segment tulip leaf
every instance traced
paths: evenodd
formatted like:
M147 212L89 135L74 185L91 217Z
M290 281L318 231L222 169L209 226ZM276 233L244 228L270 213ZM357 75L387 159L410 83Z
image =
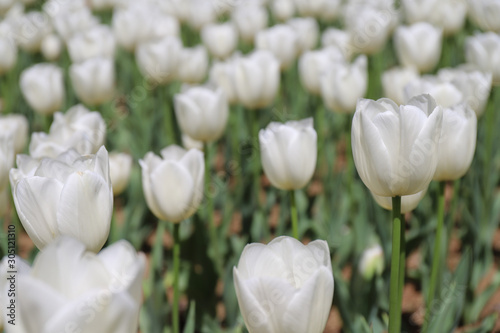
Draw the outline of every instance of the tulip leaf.
M195 321L196 307L196 303L195 301L191 301L189 307L188 315L186 321L184 328L183 333L194 333L195 331Z

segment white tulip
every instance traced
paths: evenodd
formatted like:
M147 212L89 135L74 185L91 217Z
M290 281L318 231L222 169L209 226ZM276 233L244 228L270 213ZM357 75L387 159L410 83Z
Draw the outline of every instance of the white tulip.
M43 38L52 32L52 26L48 16L40 12L33 11L27 13L19 18L14 25L14 33L18 46L23 50L30 52L35 52L39 51Z
M17 2L14 0L4 0L0 1L0 15L2 15L9 11L11 8Z
M238 40L238 34L233 24L229 23L222 24L211 24L207 25L202 29L201 34L201 38L204 44L208 50L214 57L222 59L226 58L231 55L234 50L236 49Z
M201 151L203 151L204 147L204 143L201 141L199 141L195 140L184 133L182 133L181 138L183 147L188 150L193 149L197 149Z
M233 268L234 283L239 306L249 333L321 333L324 329L329 316L333 297L334 287L329 247L325 241L316 240L304 245L297 240L290 237L281 236L275 239L266 245L255 243L250 244L245 247L239 261L238 266Z
M71 332L90 333L95 332L120 333L137 333L139 313L142 301L142 283L146 265L146 259L143 253L137 253L130 243L123 240L113 244L97 254L86 251L84 244L71 237L61 237L46 247L36 256L32 267L20 257L15 256L16 269L15 280L19 291L16 295L16 312L15 325L6 324L6 333L33 332ZM0 296L2 308L7 307L13 298L8 297L9 281L8 257L4 257L0 265ZM2 310L5 322L12 319Z
M94 57L101 57L114 58L116 43L113 33L109 27L105 25L98 25L85 31L76 34L68 40L68 50L72 63L79 63Z
M464 25L467 13L467 5L465 0L436 0L434 8L430 11L429 22L438 27L442 27L444 36L449 36L461 31Z
M163 12L178 19L181 22L187 22L190 12L190 1L182 0L163 0L156 3L161 7Z
M298 36L294 29L290 26L282 24L279 24L265 30L258 32L255 38L256 49L261 50L267 50L273 53L273 54L280 62L280 66L282 70L290 67L294 60L295 60L299 50L299 41Z
M323 33L321 39L321 45L324 47L334 46L341 50L346 60L347 59L351 59L352 56L354 52L353 46L352 48L351 44L351 36L349 32L344 30L333 28L327 28Z
M177 69L177 75L180 81L185 83L189 83L193 84L202 82L205 78L207 73L209 63L208 54L204 46L200 45L192 48L182 48L179 57L179 63Z
M174 102L176 117L181 131L193 139L198 141L209 142L217 140L223 133L226 127L229 114L229 110L228 103L221 88L215 91L202 87L193 87L182 93L175 95Z
M223 62L215 62L212 66L209 72L209 83L221 88L225 93L228 102L232 105L236 103L238 99L237 93L235 85L235 65L237 57L233 57Z
M2 133L0 136L0 192L2 192L6 189L9 182L9 170L13 167L15 154L14 147L14 141L13 137L11 133Z
M316 47L318 41L319 35L319 26L315 18L294 18L287 21L287 24L291 26L294 30L297 36L297 40L299 52L302 53L305 51L310 50Z
M113 204L113 197L109 173L109 167L108 154L105 148L101 147L96 155L81 155L73 150L69 150L55 158L44 158L39 161L27 155L17 155L17 169L12 169L10 173L10 179L14 201L18 215L24 228L36 246L42 249L60 235L70 235L82 241L89 250L96 252L100 250L106 241L109 233Z
M321 92L321 77L331 66L335 66L336 62L344 62L345 60L342 53L338 48L332 46L327 48L305 52L300 58L298 63L299 75L302 85L309 93L320 96Z
M109 101L113 98L114 94L115 75L114 71L114 61L110 58L97 57L89 59L79 64L74 64L70 66L70 78L77 97L87 105L99 105Z
M154 213L156 217L162 220L171 222L178 223L194 214L198 208L203 197L204 179L205 168L204 163L203 153L195 148L187 151L180 147L175 145L171 145L161 151L162 159L151 152L149 152L145 155L144 160L139 161L142 168L142 182L144 194L149 208Z
M295 4L298 12L302 17L306 16L310 16L330 20L336 17L339 13L341 2L340 0L295 0Z
M277 93L280 82L279 61L275 58L271 52L263 50L257 50L248 56L237 59L235 66L235 86L239 101L246 107L250 109L254 109L266 107L272 103Z
M110 176L111 182L113 190L113 194L116 196L122 193L126 188L128 184L130 177L132 166L133 161L132 156L126 153L112 152L109 154Z
M59 35L63 40L67 41L74 35L90 29L95 26L99 24L97 17L93 16L91 12L88 8L84 7L85 8L73 9L61 9L56 11L57 14L53 17L53 23L56 30ZM61 8L59 3L55 3L56 8Z
M429 23L421 22L408 26L399 26L396 30L394 36L394 43L398 59L401 64L405 66L415 66L419 71L424 72L430 71L438 64L441 53L442 29L435 27Z
M352 148L355 166L364 184L374 193L380 196L391 197L415 194L427 188L435 172L438 160L438 143L441 130L443 112L430 95L420 95L410 100L407 105L399 106L389 99L381 99L377 101L363 99L359 100L353 120L351 136Z
M416 79L407 84L404 89L406 98L408 100L415 96L423 94L427 94L431 95L439 106L446 108L459 104L463 101L464 97L458 88L453 84L449 82L442 82L433 76L429 76Z
M358 269L365 280L371 280L375 275L379 276L382 274L384 267L384 255L382 247L378 244L377 244L363 251L359 264Z
M94 10L102 10L111 9L121 0L89 0L89 6Z
M406 195L401 197L401 214L405 214L414 210L418 205L425 195L427 191L427 188L417 193L410 195ZM385 197L377 195L371 192L371 194L377 203L383 208L387 210L392 210L392 197Z
M293 1L294 0L273 0L271 4L271 9L274 16L277 20L282 21L286 21L293 17L295 12L295 5Z
M28 121L24 115L18 114L8 114L6 115L0 115L0 132L4 135L11 135L13 139L14 149L15 153L21 153L24 149L26 145L28 137L28 132L29 126Z
M13 40L6 37L0 36L0 54L2 55L0 58L0 75L4 74L14 67L16 63L17 59L17 47Z
M58 59L62 51L62 42L60 38L56 35L54 34L50 34L45 37L42 41L41 46L41 51L46 60L53 61L54 61Z
M401 0L401 8L404 15L405 19L408 24L412 24L420 22L428 22L432 11L437 5L440 0Z
M476 24L480 28L485 31L489 31L500 32L500 20L497 18L500 17L500 1L496 0L468 0L469 10L469 16L475 25Z
M382 84L384 95L398 104L404 104L408 100L406 97L404 88L411 82L419 78L419 74L417 69L413 67L395 67L385 71L382 75Z
M139 44L135 52L135 56L138 67L144 77L159 84L166 84L173 80L177 77L177 70L180 59L182 47L182 44L179 38L175 37L166 37L159 40Z
M264 129L260 130L259 137L262 163L265 174L273 186L283 190L293 190L303 188L309 182L313 175L316 166L317 154L317 134L313 127L313 118L309 118L299 121L289 121L284 124L272 122Z
M355 111L357 99L364 97L367 89L368 78L367 65L367 57L364 55L359 55L352 64L341 62L336 62L335 65L330 66L322 76L320 80L321 88L321 94L324 102L329 109L335 112L346 113L351 113Z
M253 42L257 33L267 27L268 23L268 17L267 10L261 6L251 5L242 5L236 7L232 13L232 20L238 30L241 39L246 42Z
M214 7L215 3L213 1L201 0L190 0L189 10L189 14L187 20L190 26L196 30L199 30L206 25L213 23L217 20L217 13Z
M443 123L439 145L438 164L433 179L439 181L455 180L460 178L466 173L470 166L475 152L477 132L477 117L474 111L465 104L460 104L450 108L443 109Z
M466 38L465 47L465 55L467 62L471 63L475 65L484 72L491 72L493 75L493 82L496 83L500 82L500 35L492 32L482 33L483 34L476 33L475 36Z
M29 147L30 155L34 158L50 157L54 158L61 154L69 149L73 149L83 155L96 153L99 148L103 145L106 133L106 125L100 113L96 112L91 112L81 105L76 105L69 109L65 114L58 112L54 114L54 119L51 125L49 134L41 132L33 133Z
M46 63L40 63L30 67L22 72L20 78L20 84L21 92L31 108L38 113L46 115L51 114L58 110L62 105L65 95L63 79L63 73L61 68L55 65Z

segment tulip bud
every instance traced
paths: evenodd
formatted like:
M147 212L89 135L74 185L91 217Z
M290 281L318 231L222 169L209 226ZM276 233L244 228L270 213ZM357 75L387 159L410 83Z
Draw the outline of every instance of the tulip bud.
M187 20L190 26L194 29L199 31L203 27L209 24L214 23L217 19L217 13L214 7L214 2L210 1L202 0L190 0L189 9L189 14Z
M257 33L265 28L268 24L268 15L266 9L261 6L253 5L244 5L240 6L237 6L232 13L232 20L238 30L240 38L244 41L248 43L253 42Z
M352 125L351 138L354 162L359 175L366 186L375 194L387 197L402 196L414 194L427 188L435 172L438 160L438 145L442 124L442 118L443 112L430 95L421 95L411 99L408 104L399 106L389 99L382 98L377 101L362 99L358 102Z
M70 78L77 97L87 105L99 105L109 101L113 98L114 90L115 77L113 60L109 58L103 58L99 57L87 60L79 64L74 64L70 66Z
M124 240L115 243L97 254L86 251L84 244L71 237L60 237L37 254L32 267L18 256L14 259L16 267L15 283L19 291L16 295L16 314L15 325L6 325L7 332L76 332L87 333L99 331L110 333L137 333L140 308L142 301L142 283L146 265L146 259L143 253L137 253L130 243ZM8 256L4 258L0 265L0 300L2 308L6 308L12 298L7 297L9 282Z
M500 17L500 2L496 0L468 0L469 16L473 23L478 26L481 30L486 31L500 32L500 20L497 18Z
M351 37L349 32L344 30L333 28L327 28L323 33L321 39L321 45L325 48L331 46L338 48L343 54L345 59L350 59L354 52L351 43Z
M72 63L79 63L95 57L106 57L112 59L114 58L116 43L113 33L109 27L105 25L98 25L88 30L76 34L68 40L68 50Z
M313 118L308 118L300 121L289 121L284 124L273 122L259 132L259 139L261 150L261 156L263 168L266 175L273 186L283 190L293 190L303 188L309 182L313 175L316 166L317 154L317 134L313 127Z
M493 83L497 83L500 82L500 35L492 32L482 33L483 34L476 33L476 35L472 37L467 37L465 43L465 55L467 62L474 64L483 72L491 72L493 76Z
M210 24L204 27L201 32L201 37L205 46L206 46L208 50L214 57L223 59L229 57L234 50L237 46L238 39L238 35L236 29L233 24L229 23L222 24Z
M271 4L271 9L274 16L277 20L282 21L286 21L293 17L295 12L295 6L293 0L273 0Z
M96 153L99 148L103 145L106 133L106 125L100 113L96 112L91 112L81 105L76 105L69 109L65 114L58 112L54 114L54 119L51 125L49 134L41 132L33 133L29 147L30 157L37 158L48 157L55 158L69 149L73 149L83 155Z
M436 0L435 5L430 12L428 21L435 26L442 28L444 36L450 36L462 30L464 25L467 12L467 5L465 0Z
M174 101L176 117L181 131L193 139L198 141L209 142L217 140L223 133L226 127L229 111L228 104L223 92L220 87L216 92L204 87L193 87L183 93L175 95Z
M365 250L362 255L361 259L359 263L359 271L365 280L371 281L375 275L379 276L382 274L384 267L384 255L383 250L381 246L377 244L377 245L371 247Z
M193 149L197 149L203 152L204 144L202 141L198 141L193 139L186 134L184 133L182 133L181 138L183 147L187 150Z
M321 94L324 102L328 108L335 112L346 113L351 113L355 110L358 99L363 97L366 93L368 80L367 63L367 57L360 54L352 64L341 62L336 62L335 65L330 66L321 77L320 81L321 89Z
M428 94L432 96L438 105L444 108L447 108L460 103L463 101L463 96L459 89L450 82L441 82L434 77L429 76L417 79L412 81L405 86L405 92L406 100L418 95L424 94Z
M137 64L143 76L149 80L159 84L166 84L175 79L178 65L180 60L182 45L180 40L176 37L167 37L160 40L138 44L135 55Z
M42 41L41 46L41 51L46 60L53 61L54 61L58 59L61 53L62 49L62 42L60 38L56 35L54 34L50 34L45 37Z
M1 75L7 72L12 68L13 68L17 60L17 48L13 40L6 37L0 36L0 54L2 55L0 58L0 75Z
M431 71L438 63L441 53L442 29L436 28L430 24L425 22L420 22L407 27L405 26L399 26L396 30L394 36L394 43L396 51L396 54L400 63L405 66L415 66L419 71L424 72Z
M40 63L30 67L22 72L20 78L20 86L22 94L32 109L40 114L47 115L51 114L58 110L62 105L65 96L63 78L63 73L61 68L55 65L46 63Z
M204 46L200 45L192 48L182 48L179 57L179 64L177 70L177 74L181 82L194 84L195 83L200 83L205 79L208 68L208 55L206 50Z
M162 159L150 151L145 155L144 160L139 161L142 168L142 179L143 189L147 204L151 211L161 220L178 223L194 214L198 208L203 197L204 177L205 170L203 154L200 150L194 149L187 151L180 147L175 145L171 145L161 151Z
M93 16L91 12L86 6L82 8L68 9L62 9L57 11L57 15L53 17L53 23L56 30L59 36L61 36L63 40L67 41L73 36L78 33L88 30L93 27L98 25L99 21L97 17ZM53 5L58 7L56 8L61 8L60 1Z
M297 18L291 19L286 23L293 28L296 34L297 38L297 44L299 53L302 53L308 50L310 50L316 47L319 35L319 26L317 22L314 18Z
M333 297L334 285L329 248L325 241L317 240L305 245L290 237L283 236L274 239L267 245L253 243L246 246L241 256L237 267L233 268L234 283L239 306L249 333L263 332L314 333L323 333L330 311Z
M52 30L51 22L47 16L40 12L33 11L25 14L16 21L14 29L17 43L22 50L33 53L39 51L42 41Z
M56 158L46 158L38 161L27 155L17 155L17 169L12 169L10 173L10 179L15 206L23 227L38 248L42 249L60 235L70 235L80 240L91 251L98 252L107 240L113 208L113 198L109 172L108 152L103 146L95 155L80 155L74 150L70 150L60 155Z
M239 100L246 108L253 109L265 107L272 103L277 93L280 81L279 62L270 51L258 50L248 56L237 59L235 66L235 86Z
M316 95L321 95L321 76L332 66L336 66L338 62L344 62L345 60L341 51L337 48L332 46L324 49L309 51L305 52L300 58L298 63L299 75L302 86L310 93Z
M256 49L271 51L275 57L279 60L281 69L287 69L295 59L298 52L298 37L294 29L287 25L280 24L282 25L277 25L257 33L255 40Z
M124 192L124 191L129 183L133 160L131 155L124 153L112 152L109 154L110 176L114 197Z
M320 18L323 18L327 20L331 20L337 16L340 8L341 2L340 0L295 0L295 3L300 16L304 17L309 16Z
M385 71L382 75L382 84L384 95L398 104L404 104L408 100L405 93L405 87L411 82L419 78L419 74L416 68L412 67L396 67Z
M237 102L238 98L236 89L235 84L235 69L236 57L232 57L234 58L229 59L224 62L215 62L212 66L209 72L209 83L221 88L224 92L229 104L233 105Z
M14 147L14 151L17 155L17 153L21 153L24 149L26 145L28 137L28 122L25 116L20 114L8 114L6 115L0 115L0 133L12 136Z
M12 168L14 160L14 142L12 134L8 133L2 133L0 136L0 192L2 192L7 188L8 182L8 176L10 168Z
M425 189L415 194L402 196L401 199L401 214L405 214L414 210L418 205L425 195L428 189ZM372 197L374 198L378 205L387 210L392 210L392 197L379 196L371 192Z

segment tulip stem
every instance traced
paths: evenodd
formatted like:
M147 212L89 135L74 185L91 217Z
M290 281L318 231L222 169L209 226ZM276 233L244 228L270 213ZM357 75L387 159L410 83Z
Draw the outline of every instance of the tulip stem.
M173 256L174 279L173 284L174 291L173 310L172 312L173 330L174 333L178 333L179 331L179 279L180 257L180 239L179 235L180 223L174 223L173 234L174 239Z
M440 269L440 265L441 243L443 230L444 220L444 214L445 200L444 195L446 182L442 181L439 184L438 205L437 228L434 242L432 267L430 284L429 289L427 300L427 304L426 315L424 321L422 332L424 333L427 331L428 325L430 318L430 313L431 305L433 301L435 294Z
M401 272L404 272L404 262L401 261L401 256L402 252L401 245L405 242L404 237L403 222L401 218L401 196L392 197L392 202L393 212L392 216L393 224L392 247L391 262L390 289L389 325L389 333L400 333L401 321L401 299L403 283L402 283Z
M295 190L290 190L291 210L291 214L292 230L293 236L295 239L299 239L298 228L298 215L297 211L295 194Z
M403 289L405 280L405 272L406 250L405 227L404 229L405 222L405 218L403 214L401 214L400 219L401 223L400 244L400 249L399 272L399 303L397 304L402 304L403 293ZM401 327L402 316L400 315L398 319L397 327Z
M220 260L218 243L217 230L214 219L213 215L214 207L214 198L210 190L211 171L210 164L209 144L205 143L204 147L205 167L205 189L204 196L206 199L206 210L207 218L209 226L210 244L213 250L213 259L218 273L221 274L222 272L222 264Z

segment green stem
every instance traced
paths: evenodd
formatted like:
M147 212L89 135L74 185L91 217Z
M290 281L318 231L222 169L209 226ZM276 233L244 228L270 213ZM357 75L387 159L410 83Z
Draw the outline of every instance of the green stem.
M210 243L213 250L213 257L215 264L217 270L219 274L222 272L222 264L220 260L218 243L217 230L214 219L213 215L214 207L214 199L212 195L210 190L211 170L209 144L205 142L204 146L205 168L205 187L206 209L207 219L209 226Z
M424 333L427 331L430 315L431 305L435 295L436 288L438 281L438 277L440 269L440 265L441 243L443 230L444 220L444 214L445 200L444 196L445 186L445 181L439 182L438 206L437 227L434 244L433 253L433 259L432 266L431 277L428 295L427 300L427 307L426 314L422 331Z
M174 115L173 117L174 110L171 106L169 89L164 86L160 86L156 88L160 91L160 103L157 105L165 105L164 118L164 122L167 140L168 140L168 145L175 144L176 142L175 138L174 121Z
M180 296L179 291L179 279L180 257L180 239L179 235L180 223L175 223L173 230L174 242L173 255L174 277L173 287L174 289L174 295L172 316L173 326L173 333L179 333L179 300Z
M403 295L403 291L405 279L405 270L406 252L405 225L405 218L403 214L401 214L400 218L401 224L400 245L400 249L399 272L399 303L397 304L402 304ZM401 328L401 322L402 318L400 314L397 326Z
M259 205L260 177L260 153L258 148L259 146L259 141L258 137L259 131L259 110L251 110L251 122L252 130L251 134L252 138L252 163L253 163L252 167L253 171L253 182L255 203L258 207Z
M295 190L290 190L291 211L292 230L294 238L299 239L298 228L298 215L297 211L295 194Z
M401 307L400 296L402 292L402 285L400 285L400 267L401 263L400 259L401 253L401 240L404 235L402 237L401 204L401 196L392 197L392 202L393 212L392 216L393 224L392 247L391 262L390 289L389 325L389 333L400 333L401 319ZM404 262L403 264L403 270L404 268Z

